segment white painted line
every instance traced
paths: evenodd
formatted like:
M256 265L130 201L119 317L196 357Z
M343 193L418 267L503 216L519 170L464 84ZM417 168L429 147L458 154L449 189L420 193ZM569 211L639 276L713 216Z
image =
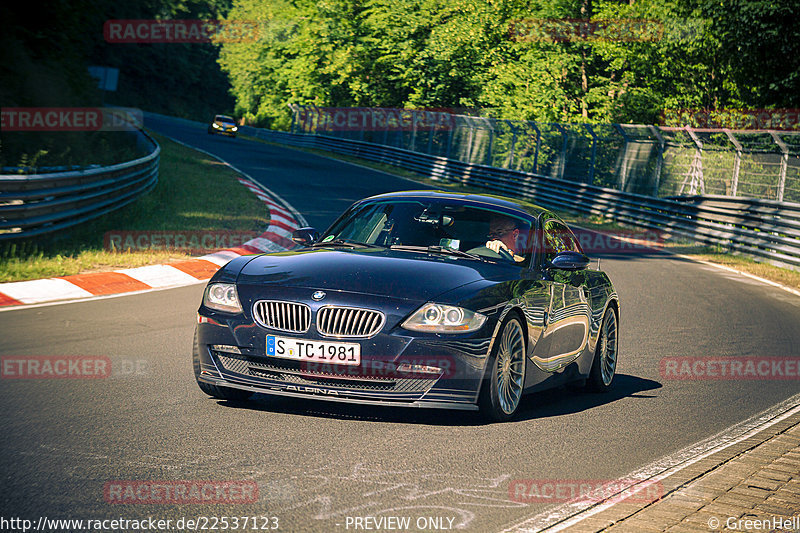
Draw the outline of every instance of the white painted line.
M176 289L182 287L166 287L162 288L154 288L128 292L84 298L24 305L8 306L0 307L0 313L10 311L14 311L71 304L78 304L86 302L124 297L153 292L157 292ZM197 280L191 285L206 284L209 280ZM188 284L184 286L190 286Z
M90 297L94 295L93 294L63 279L53 278L48 279L44 279L16 282L12 282L0 284L0 292L14 299L27 304L32 303L38 303L56 300Z
M677 253L671 251L666 247L655 247L649 246L645 243L641 243L641 247L660 252L664 252L670 255L701 264L717 269L726 271L738 274L759 282L765 284L775 287L800 297L800 291L776 282L745 272L723 265L695 258L691 256ZM588 231L595 233L600 233L596 230L576 225L570 225L573 227ZM611 237L620 240L625 239L618 237L612 235Z
M116 271L127 275L153 288L168 287L172 287L190 284L196 282L197 278L168 265L152 265L141 267Z
M800 393L741 423L733 426L714 436L657 461L619 478L626 480L637 480L641 483L659 482L701 460L751 437L800 412ZM626 503L617 495L610 495L611 502L585 501L573 501L550 509L502 530L502 533L519 532L555 532L564 530L619 503Z
M693 257L681 254L672 254L679 257L703 264L715 268L738 274L756 281L779 288L795 295L800 296L800 291L771 280L770 280L742 271L723 265L694 258Z

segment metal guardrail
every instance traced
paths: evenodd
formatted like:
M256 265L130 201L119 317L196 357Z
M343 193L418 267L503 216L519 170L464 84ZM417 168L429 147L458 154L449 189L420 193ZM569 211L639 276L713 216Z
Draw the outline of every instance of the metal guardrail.
M800 132L778 112L752 124L768 123L783 130L739 130L628 124L553 123L503 119L459 114L444 110L332 107L292 104L292 133L316 134L394 147L469 163L550 176L561 179L655 197L679 195L712 194L800 202Z
M148 155L132 161L110 166L73 171L23 175L15 174L0 175L0 240L5 240L35 236L69 227L107 213L128 204L149 191L157 184L160 155L160 147L154 139L142 131L137 131L153 150Z
M712 195L663 198L658 198L536 174L463 162L388 146L318 135L296 134L246 127L242 127L240 132L272 142L295 146L321 149L412 170L434 180L478 188L508 196L529 199L543 206L591 215L602 215L631 225L664 231L710 245L719 245L732 250L765 259L774 264L800 270L800 203Z

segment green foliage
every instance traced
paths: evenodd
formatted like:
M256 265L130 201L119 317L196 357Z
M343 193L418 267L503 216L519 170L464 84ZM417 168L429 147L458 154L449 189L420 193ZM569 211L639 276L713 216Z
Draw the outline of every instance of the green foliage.
M797 1L643 0L620 2L616 0L325 0L317 3L309 0L237 0L227 17L261 21L263 31L257 43L223 43L219 62L230 78L239 112L256 124L285 129L291 121L289 103L337 106L430 107L481 108L483 114L504 118L567 122L656 123L666 108L797 107L800 96L800 28L794 22L800 13ZM593 38L550 39L524 33L525 21L604 20L610 29L596 31ZM614 32L632 20L649 24L623 39L614 38Z
M137 3L114 0L53 0L33 17L24 4L6 2L1 8L5 31L0 34L0 100L5 105L98 105L102 97L85 70L91 64L120 68L119 92L106 95L108 102L204 120L218 111L245 117L253 124L286 129L291 121L290 105L463 108L500 118L597 123L654 123L665 110L685 108L800 108L800 4L797 0L430 0L143 0ZM216 19L258 22L260 29L257 41L212 44L110 44L102 39L103 22L112 19L157 19ZM530 29L543 24L577 26L582 19L606 24L589 37L560 39ZM630 21L644 21L650 30L630 30Z

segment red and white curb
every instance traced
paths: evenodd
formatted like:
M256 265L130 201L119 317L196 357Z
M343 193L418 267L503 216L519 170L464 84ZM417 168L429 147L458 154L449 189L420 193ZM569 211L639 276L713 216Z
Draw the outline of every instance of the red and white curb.
M238 247L221 250L208 255L172 263L119 270L0 284L0 307L26 305L130 293L195 284L208 280L219 268L238 256L259 253L284 251L295 245L290 238L293 230L306 224L303 217L279 197L261 186L245 174L237 170L243 177L238 178L240 183L249 189L269 207L270 223L264 233Z

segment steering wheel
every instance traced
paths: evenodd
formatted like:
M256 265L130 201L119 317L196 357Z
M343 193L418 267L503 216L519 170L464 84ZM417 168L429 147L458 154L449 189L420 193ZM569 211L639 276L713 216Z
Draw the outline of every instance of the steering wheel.
M471 253L485 257L502 259L514 262L514 259L510 252L504 248L501 247L499 252L495 252L484 245L483 246L479 246L469 250L466 252Z

